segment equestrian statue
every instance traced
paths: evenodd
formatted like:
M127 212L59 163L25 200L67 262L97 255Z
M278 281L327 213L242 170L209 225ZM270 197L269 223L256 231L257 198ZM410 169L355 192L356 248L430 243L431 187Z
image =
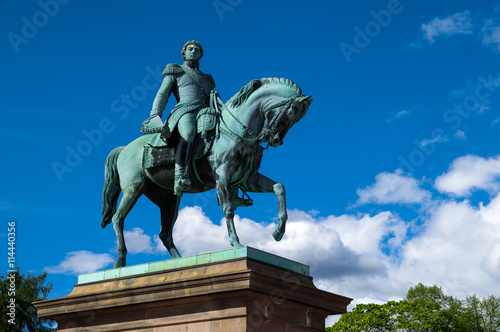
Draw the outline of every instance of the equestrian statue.
M116 234L119 256L114 263L115 268L125 266L127 250L124 239L124 220L140 196L144 195L159 207L161 212L161 228L159 237L173 258L182 257L173 242L173 227L176 221L181 197L185 193L201 193L215 188L226 221L230 244L235 247L241 247L234 224L234 212L237 207L253 205L251 199L237 196L239 189L243 192L274 193L278 199L278 223L273 226L272 235L279 242L285 233L287 214L284 186L259 173L263 150L269 146L276 147L282 144L289 129L305 115L312 101L311 96L304 96L299 86L290 80L282 78L266 78L251 81L243 87L227 102L223 103L214 88L215 82L211 75L204 74L199 69L199 62L204 50L197 41L188 41L182 51L184 65L168 64L163 73L164 79L155 99L149 118L143 122L141 131L144 135L125 146L118 147L111 151L105 162L105 180L103 196L102 228L112 223ZM177 103L164 123L161 117L171 93L175 96ZM120 193L122 197L118 205Z

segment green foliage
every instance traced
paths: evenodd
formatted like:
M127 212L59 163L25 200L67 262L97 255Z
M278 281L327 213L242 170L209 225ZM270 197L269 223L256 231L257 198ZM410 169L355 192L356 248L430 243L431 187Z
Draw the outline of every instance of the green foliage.
M461 322L463 329L468 331L491 332L496 332L500 331L500 298L491 295L489 297L482 299L478 298L475 294L466 298L464 302L463 315Z
M402 331L422 332L426 331L455 332L473 331L478 332L500 332L500 299L492 295L482 300L475 295L467 297L464 301L455 299L451 296L445 295L440 287L434 285L429 287L420 283L414 287L410 288L405 298L400 301L391 301L381 305L373 304L358 304L353 311L343 315L337 323L325 330L329 332L343 332Z
M381 305L373 304L358 304L353 311L342 316L338 323L332 326L330 331L335 332L344 332L387 331L438 331L443 324L443 320L439 313L439 306L435 303L418 304L403 300L398 302L391 301Z
M37 313L31 302L46 300L52 287L52 283L45 284L47 273L36 276L32 274L22 275L18 269L17 273L11 273L6 275L0 274L0 331L53 331L45 326L48 324L53 324L53 321L46 319L41 319L37 317ZM8 323L11 318L8 314L11 312L11 298L15 298L15 324ZM15 285L15 290L11 286L13 280Z

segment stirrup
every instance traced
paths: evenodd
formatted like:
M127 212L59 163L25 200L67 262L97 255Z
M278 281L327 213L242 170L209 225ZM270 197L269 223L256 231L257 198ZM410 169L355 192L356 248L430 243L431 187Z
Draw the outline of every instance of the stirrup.
M253 205L253 201L245 191L243 191L242 197L239 197L236 193L236 195L232 197L232 202L235 209L238 207L248 207ZM246 195L246 199L245 197Z

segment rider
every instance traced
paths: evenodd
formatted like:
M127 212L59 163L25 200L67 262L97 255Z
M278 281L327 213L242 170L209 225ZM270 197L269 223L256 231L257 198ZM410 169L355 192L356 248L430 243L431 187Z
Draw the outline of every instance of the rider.
M212 75L202 73L199 69L199 61L203 55L203 48L199 42L193 40L186 43L181 51L184 61L184 65L168 64L163 72L164 79L154 101L149 118L143 122L142 133L146 134L162 131L161 138L165 141L170 138L176 127L179 134L179 138L176 151L175 168L174 193L180 197L184 191L191 189L191 182L188 168L191 162L192 146L196 133L196 117L198 112L205 107L209 107L211 91L216 87ZM164 126L161 117L169 98L172 92L177 100L177 105L172 110Z

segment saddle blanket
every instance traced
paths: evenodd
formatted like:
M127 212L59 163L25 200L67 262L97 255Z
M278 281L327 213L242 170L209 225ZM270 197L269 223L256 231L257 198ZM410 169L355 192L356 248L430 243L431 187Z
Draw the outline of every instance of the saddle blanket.
M175 148L170 147L161 140L159 132L158 134L154 134L147 140L143 146L144 147L143 154L143 168L149 168L175 164Z

